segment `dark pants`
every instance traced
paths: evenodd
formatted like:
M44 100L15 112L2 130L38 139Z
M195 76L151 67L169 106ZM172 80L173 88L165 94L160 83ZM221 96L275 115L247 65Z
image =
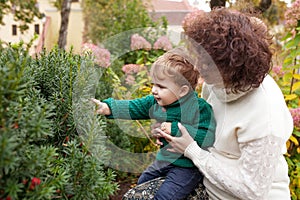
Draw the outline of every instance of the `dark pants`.
M194 167L190 168L179 167L169 163L161 161L156 161L145 170L139 178L138 184L141 184L150 180L154 179L158 177L164 177L165 175L165 180L155 195L154 200L178 200L186 198L198 185L202 180L203 177L198 168Z

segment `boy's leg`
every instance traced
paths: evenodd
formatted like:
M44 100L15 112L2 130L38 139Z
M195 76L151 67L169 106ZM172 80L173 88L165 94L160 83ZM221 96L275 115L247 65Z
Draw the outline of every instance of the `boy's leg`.
M142 174L139 178L137 183L138 185L148 181L159 177L163 177L167 175L169 167L170 167L170 163L162 161L159 161L155 160Z
M203 177L198 168L184 168L178 167L174 166L176 167L171 168L168 174L167 175L165 180L161 186L156 194L154 199L157 200L178 200L186 198L198 185L201 180L202 182Z

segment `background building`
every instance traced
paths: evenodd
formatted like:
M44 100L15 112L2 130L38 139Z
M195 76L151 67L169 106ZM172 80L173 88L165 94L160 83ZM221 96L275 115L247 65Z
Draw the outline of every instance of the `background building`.
M45 16L41 19L36 18L28 30L23 33L20 32L18 28L18 23L13 20L13 14L5 15L4 20L5 25L0 26L0 39L5 42L10 43L16 43L22 40L27 43L36 35L37 39L33 43L31 51L32 54L41 52L42 48L51 49L57 44L61 21L60 11L48 0L39 0L37 5L41 13ZM180 38L180 34L182 31L181 24L184 17L187 13L192 11L195 8L191 6L188 0L151 0L148 9L151 16L155 20L163 16L167 18L169 25L169 36L172 41L176 43ZM72 0L68 29L66 50L68 50L72 47L75 53L80 52L84 26L82 10L80 4L81 0Z

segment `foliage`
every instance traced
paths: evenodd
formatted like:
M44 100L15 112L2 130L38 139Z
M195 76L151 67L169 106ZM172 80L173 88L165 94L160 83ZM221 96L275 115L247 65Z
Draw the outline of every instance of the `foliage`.
M15 20L20 22L19 29L20 27L21 33L29 28L29 24L33 22L35 16L36 17L42 18L42 14L39 11L36 0L17 1L13 0L2 0L0 3L0 22L2 25L4 24L3 19L4 16L12 12Z
M49 0L53 6L57 8L58 10L62 10L63 5L63 1L65 0Z
M85 35L86 41L89 41L95 44L100 44L107 39L121 33L138 28L152 27L157 28L160 24L160 22L155 22L151 19L145 6L143 1L135 0L96 0L98 1L91 0L87 0L82 2L82 6L84 15L85 26ZM167 25L166 20L162 20L163 26L165 29ZM126 36L130 37L131 33Z
M285 14L286 18L286 28L287 34L282 40L284 43L280 57L284 62L273 68L273 75L275 79L281 88L282 92L284 93L285 99L293 117L294 121L294 130L292 135L287 143L288 151L286 157L289 167L289 174L291 182L290 184L291 196L292 200L300 199L300 167L299 163L300 155L300 148L299 144L300 134L300 106L299 108L300 102L299 100L300 96L300 74L299 76L300 64L299 60L300 52L299 46L300 44L300 15L296 15L291 13L299 13L299 5L300 1L297 0L292 6Z
M90 86L86 80L92 70L86 71L82 69L89 67L94 70L94 64L86 58L56 49L52 50L49 54L44 53L36 59L32 59L26 50L20 45L15 45L1 50L0 65L1 80L0 95L0 132L0 178L0 198L13 199L51 199L55 198L64 199L72 198L77 199L106 199L118 188L114 182L115 176L111 170L104 168L110 154L105 151L103 131L104 124L93 114L84 116L79 112L90 105L78 100L85 95ZM74 84L80 88L81 94L74 90ZM82 120L85 116L84 126L75 120Z

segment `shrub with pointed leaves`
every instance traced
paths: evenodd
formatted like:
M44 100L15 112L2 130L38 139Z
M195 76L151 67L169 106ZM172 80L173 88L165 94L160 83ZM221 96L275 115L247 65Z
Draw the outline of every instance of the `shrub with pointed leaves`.
M17 44L1 49L0 66L0 86L0 109L0 199L67 199L71 197L75 199L108 199L118 186L114 181L115 176L113 172L104 168L104 164L110 155L104 144L104 136L103 129L104 124L91 128L98 120L96 116L76 115L78 108L84 112L84 103L73 101L77 97L83 98L86 92L88 93L92 83L88 84L86 80L91 80L90 71L86 72L82 69L94 69L99 71L103 68L95 67L94 62L87 57L76 55L57 48L48 52L44 52L36 59L32 58L22 44ZM81 126L81 130L85 133L85 137L78 132L75 119L84 123L85 127ZM90 150L97 148L100 153L95 156ZM90 142L91 137L97 142L97 146ZM80 74L81 79L75 78ZM84 120L78 120L79 116ZM74 89L77 88L77 94Z

